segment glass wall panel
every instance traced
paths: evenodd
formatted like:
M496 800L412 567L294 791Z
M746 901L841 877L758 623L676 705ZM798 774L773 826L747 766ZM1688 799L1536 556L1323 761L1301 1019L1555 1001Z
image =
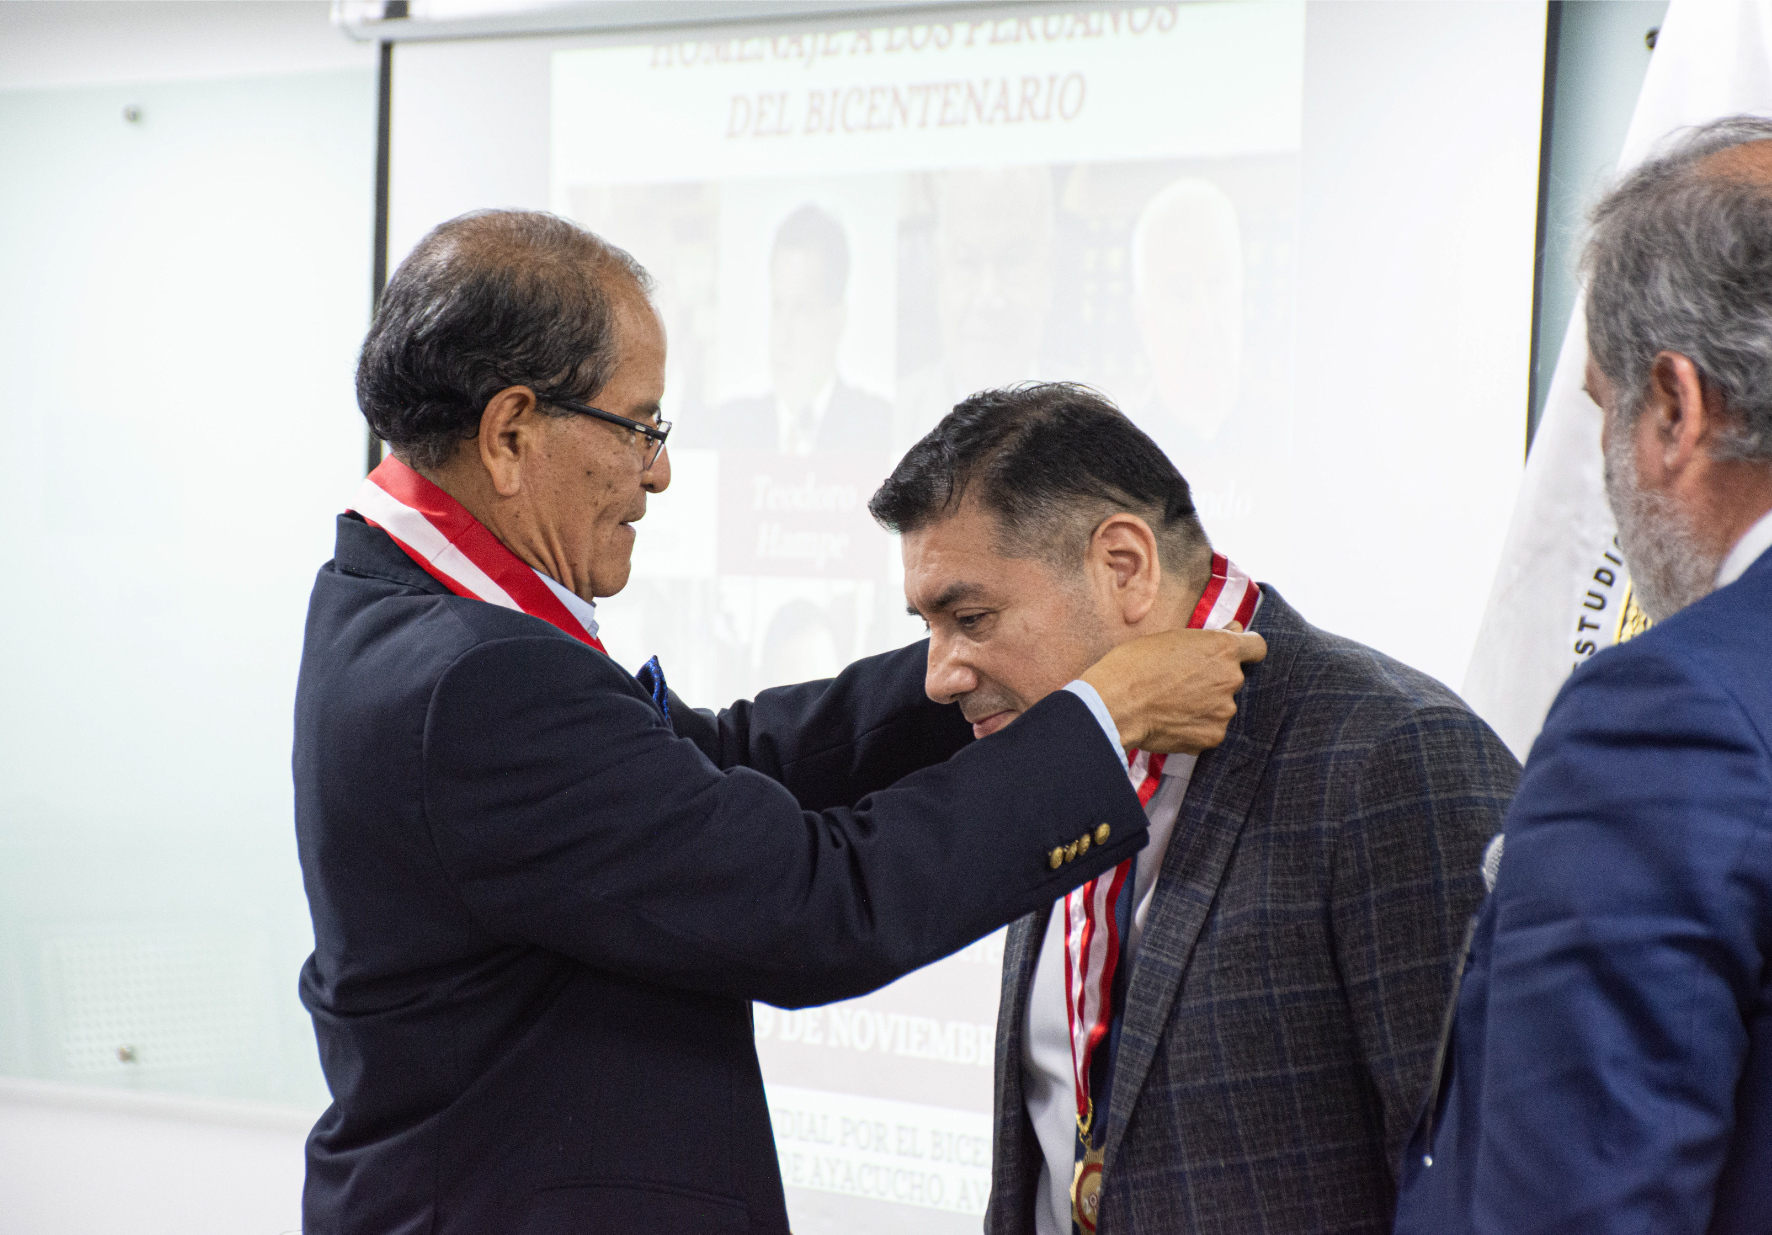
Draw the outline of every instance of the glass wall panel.
M289 761L293 694L307 588L331 549L331 521L361 477L364 435L352 393L353 360L368 313L375 117L374 73L352 70L217 81L0 92L0 420L8 448L0 461L0 1070L5 1075L316 1107L326 1101L309 1021L296 996L296 974L312 942L293 839Z

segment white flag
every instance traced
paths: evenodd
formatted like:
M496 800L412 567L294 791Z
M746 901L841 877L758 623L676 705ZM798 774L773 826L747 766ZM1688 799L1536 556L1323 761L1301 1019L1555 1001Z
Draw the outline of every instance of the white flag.
M1463 695L1523 761L1557 691L1578 664L1647 624L1631 597L1603 488L1600 444L1601 412L1582 391L1586 358L1584 299L1578 299L1559 356L1464 684ZM1772 0L1671 0L1617 166L1621 172L1635 166L1678 130L1737 113L1772 115Z

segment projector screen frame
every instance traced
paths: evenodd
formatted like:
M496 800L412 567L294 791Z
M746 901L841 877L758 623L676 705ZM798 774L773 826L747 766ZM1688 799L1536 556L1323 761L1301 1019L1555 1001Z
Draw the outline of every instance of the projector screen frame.
M1357 119L1358 144L1328 143L1300 181L1318 186L1314 239L1319 295L1311 319L1338 319L1309 374L1320 439L1302 454L1300 489L1319 513L1282 554L1248 553L1251 568L1276 581L1314 622L1367 643L1456 685L1464 665L1460 623L1471 624L1492 570L1497 518L1505 520L1527 426L1514 409L1531 407L1524 365L1542 270L1542 223L1546 6L1533 3L1501 22L1469 16L1487 6L1446 6L1467 16L1445 21L1426 8L1351 5L1314 7L1309 20L1328 34L1304 70L1336 91L1334 104L1316 111L1317 125L1344 132ZM547 129L494 104L521 104L527 117L552 89L522 37L423 39L399 54L404 80L392 98L386 244L409 248L430 225L465 210L501 204L561 211L547 178L532 177ZM1351 552L1386 561L1387 535L1349 534L1373 509L1416 510L1426 501L1441 508L1432 518L1397 522L1433 525L1432 560L1405 556L1406 598L1425 607L1387 624L1388 605L1333 606L1324 589ZM1483 232L1483 245L1465 244L1444 198L1469 187L1471 165L1487 165L1472 151L1501 156L1506 168L1505 228ZM1453 436L1437 450L1454 474L1472 428L1480 439L1482 492L1425 482L1439 470L1408 446L1422 419L1389 407L1405 398ZM1410 118L1392 105L1409 90L1439 90L1440 105L1488 89L1491 80L1506 104L1450 130ZM1401 227L1372 228L1368 218L1397 214L1396 196L1375 212L1365 189L1406 165L1427 191ZM766 24L727 20L678 27L718 39L735 27L818 31L854 21L855 8L809 16L802 10ZM641 664L647 651L635 639L646 597L631 595L609 608L609 647L618 660ZM603 28L534 37L537 43L590 45L649 38L630 29ZM1342 358L1366 356L1367 380L1390 387L1376 407L1350 402L1355 377ZM1473 271L1488 291L1456 323L1444 308ZM1382 625L1414 629L1442 645L1440 662L1428 663ZM674 505L718 488L685 457ZM791 1077L771 1089L811 1111L821 1083ZM749 693L691 679L676 681L687 697L734 699ZM1435 321L1432 333L1391 330L1400 305ZM1100 7L1042 3L986 13L986 18ZM663 505L647 531L656 543L675 544ZM1458 29L1484 30L1481 56L1451 36ZM766 605L741 636L761 647ZM1372 452L1358 467L1338 469L1352 447ZM1374 90L1366 75L1387 64L1395 71ZM978 13L982 6L948 4L917 9ZM1484 285L1483 268L1507 266L1505 279ZM1444 68L1459 83L1454 94L1439 88ZM1380 310L1370 318L1349 307L1362 299ZM798 1043L782 1018L776 1043ZM1230 554L1244 557L1221 527Z
M371 319L376 314L387 283L391 160L392 84L393 41L383 41L379 44L377 89L378 99L372 253ZM366 475L381 464L384 454L384 443L374 431L366 426Z
M842 19L916 12L936 14L977 9L977 4L942 0L587 0L465 18L431 19L410 16L407 0L334 0L333 21L351 40L378 42L378 91L371 313L378 307L389 273L389 213L394 49L396 44L637 32L652 29L719 27L743 22L804 24L809 18ZM1564 0L1546 0L1539 154L1525 419L1525 454L1529 454L1535 430L1545 276L1551 155L1555 134L1554 104ZM366 474L381 463L386 445L366 426ZM1027 0L1016 8L1048 12L1076 7L1069 0Z
M565 3L489 6L486 12L460 17L431 17L411 14L411 5L400 0L334 0L333 22L353 41L404 42L631 32L648 30L818 18L888 17L916 12L969 9L978 5L945 0L569 0ZM1065 0L1034 0L1017 8L1066 8Z

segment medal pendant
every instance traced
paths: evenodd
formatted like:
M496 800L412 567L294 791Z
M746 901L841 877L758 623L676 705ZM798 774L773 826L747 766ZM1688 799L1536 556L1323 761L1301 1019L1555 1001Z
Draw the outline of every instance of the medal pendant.
M1090 1235L1095 1232L1101 1197L1104 1149L1088 1149L1082 1159L1077 1163L1070 1191L1073 1211L1073 1219L1080 1231Z

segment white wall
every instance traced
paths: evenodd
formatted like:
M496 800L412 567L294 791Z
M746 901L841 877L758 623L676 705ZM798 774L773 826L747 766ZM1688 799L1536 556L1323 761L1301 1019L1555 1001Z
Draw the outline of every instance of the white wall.
M369 311L376 53L332 29L327 3L90 3L0 3L0 371L8 380L0 427L13 447L0 460L0 515L14 531L0 555L9 595L0 630L0 1072L52 1080L0 1079L0 1235L274 1235L299 1228L304 1133L324 1101L310 1028L295 996L296 970L309 945L287 799L289 716L306 583L330 549L330 520L362 472L363 432L351 395L351 363ZM128 1087L271 1097L270 1104L127 1092ZM232 1009L233 1019L205 1016L204 998ZM137 1046L135 1063L118 1059L113 1038Z
M151 81L160 82L350 68L375 69L375 46L354 42L332 26L327 0L8 0L0 6L0 90Z

